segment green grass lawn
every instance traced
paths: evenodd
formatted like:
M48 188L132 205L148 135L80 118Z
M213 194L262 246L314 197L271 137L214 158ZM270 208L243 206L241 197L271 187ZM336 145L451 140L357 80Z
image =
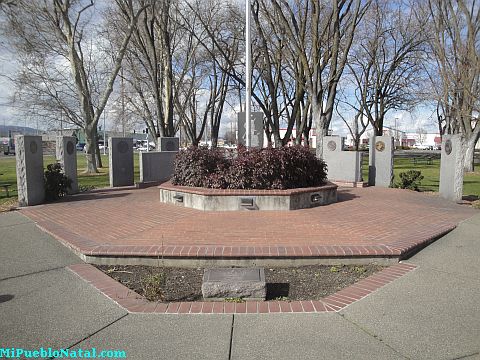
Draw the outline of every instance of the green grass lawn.
M399 178L399 173L413 169L421 171L424 178L420 187L422 191L438 191L439 181L439 167L440 159L434 160L432 165L413 163L412 159L406 158L395 158L394 169L395 179ZM86 166L86 158L82 153L78 153L77 160L78 167L79 185L85 188L100 188L109 186L108 167L108 156L102 156L102 160L104 167L100 169L100 173L96 175L86 175L82 173ZM11 184L10 191L10 199L17 197L15 162L15 157L9 156L7 157L0 157L0 175L0 184L5 183ZM473 173L465 173L463 195L480 196L480 170L478 169ZM134 154L134 163L135 181L139 181L139 171L138 154ZM364 180L368 180L368 160L364 158L363 171ZM7 202L6 193L0 188L0 204ZM54 162L54 156L44 156L44 163L46 165Z
M401 172L405 172L409 170L416 170L421 171L421 173L424 178L421 183L420 190L423 191L431 191L438 192L439 184L440 159L434 159L431 165L424 163L420 163L414 164L412 158L394 158L394 182L398 181L399 175ZM466 195L480 196L480 170L477 165L476 171L472 173L466 173L464 177L464 183L463 194ZM364 159L362 170L364 181L368 181L368 158Z
M89 188L100 188L109 186L108 163L108 155L102 155L103 168L99 169L100 173L95 175L82 174L86 167L86 156L82 153L78 153L77 156L78 180L80 187ZM4 157L0 157L0 175L0 185L4 183L11 184L9 192L10 192L10 198L17 198L16 172L15 161L15 156L6 156ZM136 152L134 155L134 177L135 181L139 181L139 157ZM47 165L55 162L54 156L44 156L44 169ZM0 204L9 200L6 198L6 194L1 187L0 190Z

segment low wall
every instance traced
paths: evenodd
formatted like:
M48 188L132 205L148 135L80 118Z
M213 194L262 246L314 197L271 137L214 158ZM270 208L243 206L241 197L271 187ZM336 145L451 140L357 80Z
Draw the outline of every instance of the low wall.
M140 183L155 182L161 182L169 180L173 174L175 157L177 153L176 151L166 151L162 152L156 151L139 153L140 175Z
M250 210L284 210L282 211L310 208L335 203L337 200L337 185L330 183L320 187L284 190L233 190L194 188L179 186L175 186L170 183L166 183L159 186L160 192L160 201L166 203L207 211L227 211Z

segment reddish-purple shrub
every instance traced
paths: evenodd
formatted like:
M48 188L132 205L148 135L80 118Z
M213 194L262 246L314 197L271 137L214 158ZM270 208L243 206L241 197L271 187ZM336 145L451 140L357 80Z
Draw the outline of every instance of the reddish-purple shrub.
M210 176L214 178L225 171L228 166L228 161L221 150L217 149L209 149L206 147L190 147L181 151L177 155L175 160L174 173L172 179L172 183L176 185L199 187L225 187L225 185L221 186L211 186L215 184L221 184L222 182L218 180L210 180Z
M247 150L243 147L239 148L235 157L230 153L215 149L210 150L205 148L190 148L179 153L175 165L175 173L171 182L177 185L206 187L211 188L252 189L284 189L319 186L326 182L326 165L323 161L316 158L314 154L304 147L297 146L277 149L272 148L260 149L256 148Z

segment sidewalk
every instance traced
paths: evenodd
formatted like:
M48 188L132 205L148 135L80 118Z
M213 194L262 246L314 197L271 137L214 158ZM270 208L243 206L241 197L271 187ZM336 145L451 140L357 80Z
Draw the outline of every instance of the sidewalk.
M129 314L70 271L65 267L82 262L58 242L36 228L33 222L18 213L7 213L0 216L0 347L35 347L119 349L127 351L128 359L414 359L480 359L480 260L480 213L462 223L454 230L406 262L417 265L416 269L337 313L300 314L214 315Z

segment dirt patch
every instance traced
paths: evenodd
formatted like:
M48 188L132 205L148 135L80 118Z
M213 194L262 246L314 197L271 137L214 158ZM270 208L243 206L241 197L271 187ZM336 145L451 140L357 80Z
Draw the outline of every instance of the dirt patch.
M346 265L340 266L329 266L321 265L283 268L265 268L265 274L267 285L267 300L317 300L334 293L385 268L382 266L370 264L359 266ZM132 290L152 301L172 302L183 301L202 301L201 285L204 268L193 269L187 268L169 268L142 266L95 266L100 270Z

